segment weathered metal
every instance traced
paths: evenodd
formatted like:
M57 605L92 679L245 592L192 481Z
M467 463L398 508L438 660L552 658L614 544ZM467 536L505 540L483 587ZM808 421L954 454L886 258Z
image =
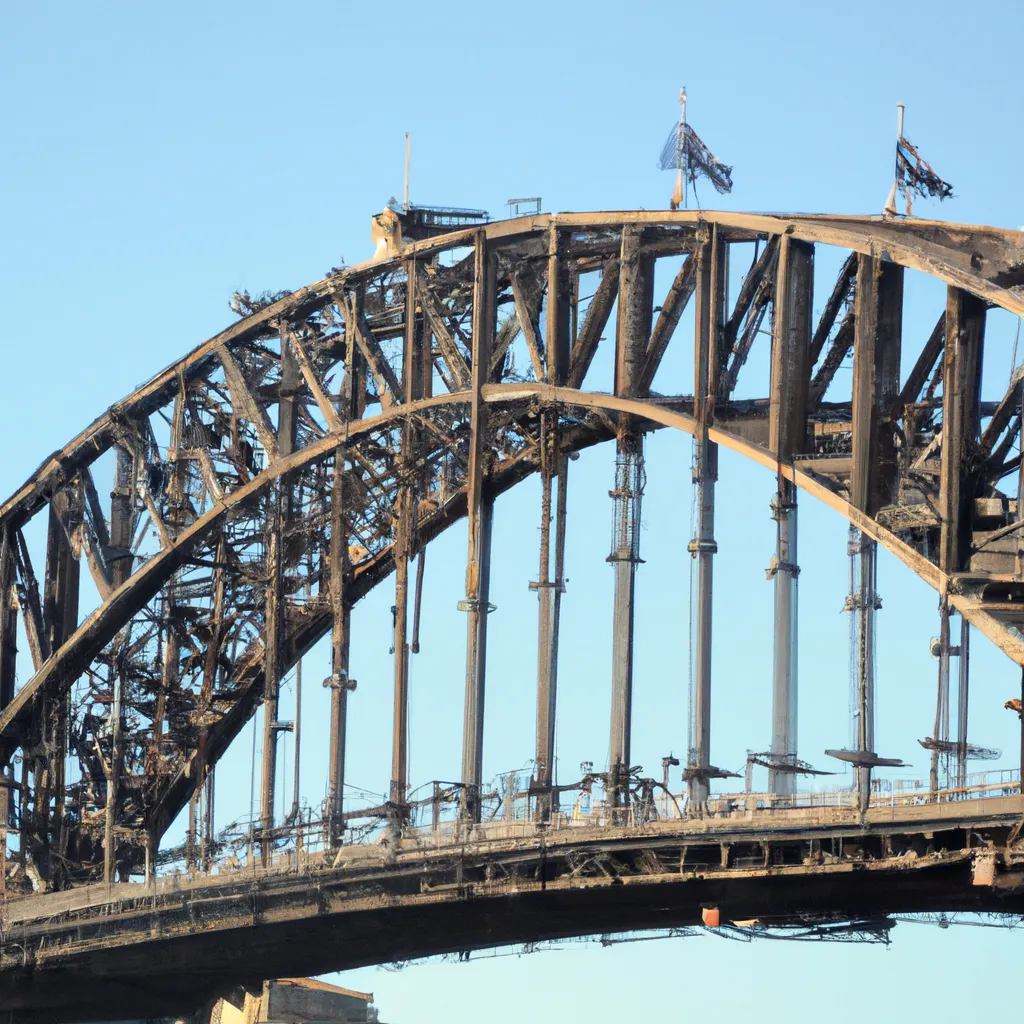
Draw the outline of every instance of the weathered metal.
M812 342L811 323L813 300L813 246L783 237L779 246L774 315L769 410L769 446L781 460L790 461L796 455L807 450L807 414ZM776 554L768 573L774 580L775 630L774 634L771 756L780 767L769 771L769 789L780 794L795 790L795 775L783 768L797 762L797 712L798 690L797 637L797 505L795 485L780 478L772 507L777 529Z
M0 1021L27 1024L192 1012L205 998L248 977L320 973L508 943L700 923L704 906L715 905L723 923L759 919L767 927L839 921L882 922L894 914L965 911L1024 914L1024 883L1019 857L1006 849L1023 804L1019 795L874 808L863 816L856 807L779 809L752 816L723 809L712 819L666 819L603 827L563 827L502 820L399 840L393 852L376 845L345 848L342 864L318 852L282 856L271 866L249 865L208 877L170 879L152 889L116 884L17 900L8 905L0 963Z
M558 804L553 775L559 612L563 592L568 455L613 437L623 469L616 516L615 611L610 765L624 805L629 802L632 623L644 433L665 426L695 435L697 501L693 737L686 767L695 806L707 798L711 777L711 623L717 447L726 446L775 472L779 537L776 554L777 634L772 758L795 757L795 497L799 489L844 514L860 533L861 754L872 754L873 550L881 543L942 594L950 609L1024 665L1024 582L1019 578L1016 493L999 492L1020 428L1018 380L987 403L979 390L986 311L990 304L1024 314L1024 243L1016 231L872 218L637 212L524 217L411 241L392 256L340 270L297 292L248 301L248 315L119 402L44 464L0 510L0 770L12 779L0 825L16 835L14 860L56 887L133 875L151 867L168 824L187 806L196 851L211 841L210 774L244 723L263 707L262 828L267 849L273 841L279 682L322 635L332 634L329 816L341 840L351 607L394 570L396 579L394 760L390 798L400 820L407 798L409 654L419 631L407 629L410 569L433 537L463 515L469 520L466 683L461 790L467 817L476 819L480 802L491 514L496 497L534 471L542 482L535 785ZM949 286L948 308L901 382L903 268L921 269ZM679 394L657 374L691 296L696 303L695 396ZM849 251L817 326L810 324L814 247L833 245ZM756 399L734 398L770 313L774 336L770 380L750 383ZM738 246L756 250L734 304L727 300L728 265ZM617 301L613 378L594 359ZM79 574L84 563L101 599L94 611L78 615ZM850 395L839 392L834 371L852 347L855 365ZM17 686L19 619L29 654ZM660 261L669 261L663 295L655 288ZM788 787L793 773L779 772L776 789ZM112 471L111 496L97 480ZM965 721L956 741L967 750Z

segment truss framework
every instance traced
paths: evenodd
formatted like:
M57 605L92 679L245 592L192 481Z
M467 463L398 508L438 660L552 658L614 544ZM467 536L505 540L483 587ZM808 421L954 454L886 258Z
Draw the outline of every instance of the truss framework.
M1016 662L1024 666L1024 585L1016 483L1007 494L1001 482L1020 471L1021 378L991 402L980 395L986 311L994 305L1024 315L1024 247L1017 231L869 218L639 212L526 217L412 243L391 257L341 270L295 292L236 303L244 317L136 390L51 457L0 510L0 766L9 800L0 802L0 831L15 833L21 876L54 888L154 868L162 835L183 807L190 807L190 844L212 836L212 773L221 755L261 704L266 704L261 829L273 836L280 680L320 637L333 636L330 814L338 836L344 828L344 733L351 606L393 572L396 586L394 755L389 810L400 820L407 800L408 656L418 643L418 599L425 548L448 524L467 517L467 680L461 796L466 817L479 816L491 521L494 498L534 472L542 478L536 786L557 800L551 777L569 454L609 439L616 442L616 609L611 794L628 792L633 596L645 432L669 426L695 435L702 508L711 512L691 546L708 596L688 776L698 802L715 770L709 763L710 590L717 449L722 444L777 472L783 508L802 490L841 512L868 542L886 546ZM948 299L928 339L902 338L902 278L909 267L944 280ZM695 302L694 395L659 393L658 371L669 345L690 345L676 330L689 302ZM850 252L819 320L811 323L814 248L822 244ZM771 378L758 384L742 371L752 348L765 332L772 335ZM734 302L728 302L728 265L742 253L753 258ZM835 371L854 353L851 394L835 396ZM601 345L615 349L612 380L591 371ZM97 607L81 614L83 570L99 595ZM919 353L906 381L898 372L904 344ZM658 264L671 267L668 292L655 294Z

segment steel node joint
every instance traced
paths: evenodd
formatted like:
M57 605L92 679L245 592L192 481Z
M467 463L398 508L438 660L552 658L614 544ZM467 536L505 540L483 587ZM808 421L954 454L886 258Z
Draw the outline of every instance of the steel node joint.
M645 564L645 560L631 550L627 549L624 551L614 551L607 556L605 560L609 563L626 562L636 565Z
M497 606L489 602L485 604L478 598L470 597L457 602L457 610L467 612L474 612L478 610L483 606L488 614L497 610Z
M787 573L794 579L798 577L800 573L800 569L798 565L790 562L780 561L773 557L769 565L765 570L767 579L770 580L776 577L780 573Z
M350 678L346 672L336 672L324 679L322 684L324 688L352 691L355 691L357 687L357 681Z
M772 513L772 518L777 521L787 518L789 513L795 511L798 507L795 500L787 500L777 493L770 501L769 506Z
M716 554L718 550L717 542L713 539L708 539L696 538L687 544L687 551L693 555L700 553L705 553Z

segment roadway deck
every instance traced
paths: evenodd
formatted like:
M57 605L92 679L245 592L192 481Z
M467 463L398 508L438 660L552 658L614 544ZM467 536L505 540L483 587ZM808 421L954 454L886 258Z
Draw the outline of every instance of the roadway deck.
M1024 913L1024 853L1006 848L1007 836L1024 815L1024 797L1014 795L950 802L875 807L862 816L849 806L745 811L617 826L500 822L438 830L415 830L396 842L384 835L375 843L332 851L281 854L270 864L221 865L208 875L164 877L153 886L113 884L8 900L4 906L0 974L0 1020L39 1024L63 1020L69 992L99 1018L116 1006L140 1015L188 1010L226 984L288 974L316 973L506 943L699 923L703 906L719 907L723 920L760 920L768 924L882 917L888 914L963 910Z

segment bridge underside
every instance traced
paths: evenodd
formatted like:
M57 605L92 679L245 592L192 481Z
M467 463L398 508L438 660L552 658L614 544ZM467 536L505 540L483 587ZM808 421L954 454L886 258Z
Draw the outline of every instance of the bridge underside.
M248 980L305 972L313 974L512 943L701 924L703 908L718 908L722 922L757 922L769 926L849 921L872 925L896 914L967 911L1024 914L1024 852L1010 853L1006 842L1024 810L1024 798L1009 795L959 804L874 809L862 820L854 811L777 812L772 824L728 816L700 821L665 821L638 827L548 830L525 823L476 826L443 840L429 833L388 846L344 847L339 856L298 855L266 868L241 868L203 879L166 880L154 893L135 885L99 886L16 901L10 907L0 998L9 1020L27 1024L191 1012L203 1001Z

